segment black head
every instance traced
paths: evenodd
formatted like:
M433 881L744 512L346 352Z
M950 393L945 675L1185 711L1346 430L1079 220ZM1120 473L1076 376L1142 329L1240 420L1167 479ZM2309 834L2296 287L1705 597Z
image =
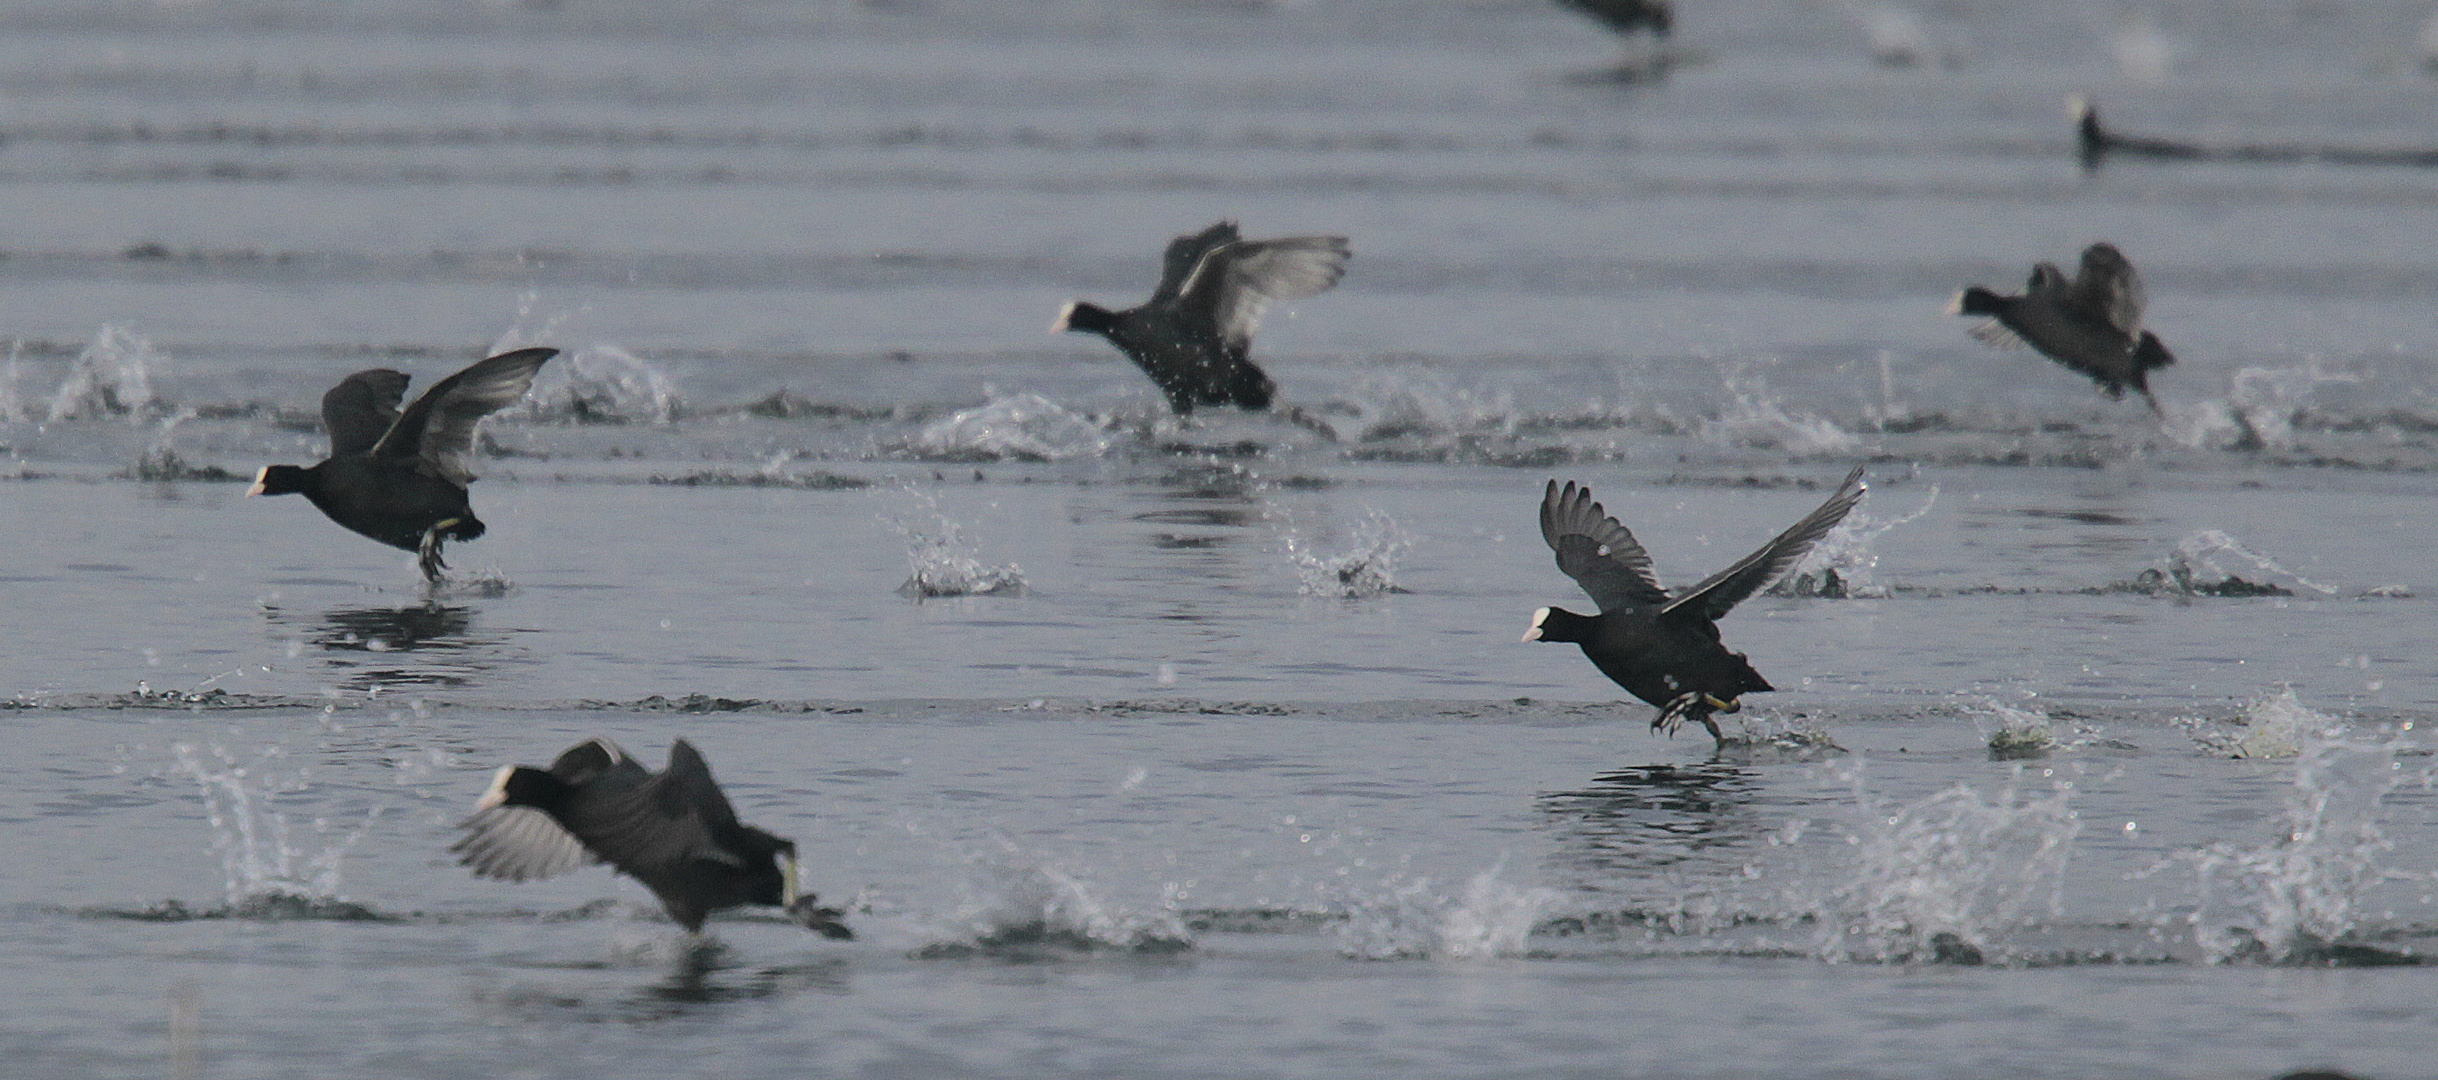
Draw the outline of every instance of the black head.
M1051 327L1051 332L1082 332L1108 335L1115 327L1115 314L1090 302L1074 301L1066 306Z
M269 465L260 470L254 483L247 491L247 496L292 494L306 492L310 486L311 474L308 468L290 465Z
M1537 610L1531 625L1521 639L1526 642L1537 641L1568 643L1579 643L1589 640L1596 619L1553 607Z

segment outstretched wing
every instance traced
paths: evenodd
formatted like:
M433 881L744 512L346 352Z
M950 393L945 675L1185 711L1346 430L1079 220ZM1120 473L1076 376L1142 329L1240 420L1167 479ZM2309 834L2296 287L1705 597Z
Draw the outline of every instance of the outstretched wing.
M2112 245L2104 242L2090 245L2082 252L2080 272L2074 283L2075 298L2086 310L2095 313L2128 338L2137 338L2146 302L2146 294L2138 274L2127 259Z
M1327 290L1339 282L1351 253L1345 237L1307 236L1227 243L1206 252L1180 290L1177 302L1180 313L1193 325L1210 327L1221 343L1239 352L1246 351L1269 301L1301 299Z
M1157 303L1175 298L1208 250L1240 239L1236 222L1223 220L1198 233L1179 236L1170 242L1164 254L1162 276L1148 303Z
M540 366L558 352L550 348L527 348L485 359L439 382L410 404L370 452L377 457L423 459L440 475L463 485L473 479L462 458L471 447L475 425L484 417L523 398Z
M668 769L637 784L594 785L568 814L567 827L602 859L638 878L656 869L703 859L739 865L740 859L719 845L709 829L715 824L734 824L734 814L699 755L682 738L672 745Z
M331 442L331 456L335 457L365 452L377 444L399 416L398 406L410 381L409 375L390 369L370 369L352 374L325 393L322 399L322 414Z
M469 816L459 825L466 833L448 849L460 855L460 861L481 877L519 882L556 877L572 871L593 859L580 840L544 811L528 806L494 806Z
M1738 604L1783 574L1852 510L1867 489L1863 481L1864 465L1850 472L1833 495L1811 513L1765 545L1670 601L1660 612L1661 616L1686 608L1713 621L1724 616Z
M586 863L599 861L576 835L545 811L531 806L500 804L512 774L529 767L518 766L502 770L478 805L478 810L459 825L467 833L449 848L479 876L519 882L561 876ZM650 774L613 743L597 737L563 752L544 773L568 785L584 785L611 771L625 772L628 783L648 782Z
M1569 481L1562 486L1553 478L1546 487L1540 517L1542 536L1555 553L1557 565L1592 597L1603 612L1624 608L1651 608L1666 604L1668 596L1655 580L1650 557L1630 532L1592 499L1590 491Z

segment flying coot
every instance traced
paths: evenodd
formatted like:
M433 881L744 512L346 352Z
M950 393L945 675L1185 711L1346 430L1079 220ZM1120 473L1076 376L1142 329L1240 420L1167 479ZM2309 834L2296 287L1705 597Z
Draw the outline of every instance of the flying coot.
M698 752L683 738L672 743L667 768L656 775L606 739L595 738L565 751L546 770L523 765L503 767L461 827L467 834L450 847L479 876L518 882L560 876L588 861L606 862L651 888L673 920L697 933L709 912L751 904L778 906L807 927L836 940L852 938L837 909L817 907L815 895L799 891L795 843L740 822Z
M1742 693L1774 690L1740 654L1725 649L1714 621L1786 571L1847 515L1864 494L1863 467L1857 466L1827 501L1769 543L1693 587L1671 597L1656 581L1649 554L1626 528L1593 501L1589 488L1549 481L1540 513L1541 530L1559 565L1600 606L1599 615L1585 616L1554 607L1539 609L1522 640L1577 643L1599 670L1637 697L1661 709L1651 726L1671 732L1686 719L1701 723L1722 743L1725 739L1711 714L1738 712Z
M2139 326L2147 299L2140 278L2130 263L2112 244L2092 243L2082 252L2079 274L2070 281L2053 263L2037 263L2021 296L2000 295L1978 285L1964 288L1949 306L1950 313L1989 318L1971 333L1982 342L2002 347L2027 344L2060 363L2093 379L2114 399L2129 387L2139 392L2155 414L2164 414L2147 383L2148 372L2174 364L2174 358L2155 335Z
M1150 299L1136 308L1113 312L1082 300L1067 304L1051 327L1051 332L1070 331L1103 335L1154 379L1176 413L1185 416L1201 405L1230 405L1251 409L1269 408L1275 392L1274 382L1248 359L1249 345L1269 301L1306 298L1328 290L1341 279L1350 251L1344 236L1303 236L1254 241L1241 240L1235 222L1221 221L1200 233L1175 238L1166 250L1162 277Z
M433 583L441 582L443 540L475 540L486 530L469 505L467 486L474 478L464 463L478 420L524 397L538 369L558 351L550 348L527 348L487 358L437 383L402 411L398 408L410 376L387 368L353 373L324 395L321 408L331 441L331 457L313 466L272 465L262 468L247 495L303 494L332 520L364 536L418 554L421 571Z

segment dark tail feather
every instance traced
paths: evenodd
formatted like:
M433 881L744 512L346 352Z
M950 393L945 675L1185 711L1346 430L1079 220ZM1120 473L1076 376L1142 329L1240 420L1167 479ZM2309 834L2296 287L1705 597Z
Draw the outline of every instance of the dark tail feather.
M2144 330L2134 351L2133 358L2137 372L2147 372L2172 365L2176 360L2153 333Z
M1951 313L1970 316L1996 316L2000 312L2004 298L1983 287L1975 285L1967 287L1958 294L1950 306Z

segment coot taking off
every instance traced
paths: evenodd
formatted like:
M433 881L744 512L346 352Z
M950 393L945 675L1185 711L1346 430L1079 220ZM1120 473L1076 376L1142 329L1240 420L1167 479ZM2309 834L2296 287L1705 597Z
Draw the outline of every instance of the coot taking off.
M1672 6L1665 0L1559 0L1562 6L1589 15L1620 35L1631 35L1646 28L1656 37L1668 37L1672 27Z
M2065 366L2090 377L2116 399L2129 387L2139 392L2154 413L2164 414L2147 384L2147 373L2175 362L2158 338L2139 326L2146 301L2144 289L2132 265L2112 244L2092 243L2082 252L2079 274L2069 281L2054 264L2036 263L2022 296L1999 295L1977 285L1964 288L1949 306L1950 313L1989 318L1971 332L1979 341L2002 347L2026 343Z
M1113 312L1084 301L1069 302L1050 329L1104 335L1153 379L1178 415L1189 414L1199 405L1231 405L1252 409L1268 408L1276 391L1272 380L1248 359L1249 344L1269 301L1308 298L1336 285L1351 254L1344 236L1306 236L1254 241L1240 240L1235 222L1222 221L1198 234L1177 237L1166 249L1162 277L1150 299L1136 308Z
M606 862L651 888L673 920L697 933L709 912L750 904L781 906L802 924L831 938L852 938L837 909L817 908L813 894L799 892L795 843L739 822L700 754L683 738L672 743L667 769L655 775L608 740L596 738L565 751L547 768L504 766L461 827L467 834L450 847L478 876L519 882L562 875L589 861Z
M390 369L372 369L352 374L323 396L322 411L331 441L331 457L313 466L272 465L262 468L247 495L303 494L332 520L376 541L418 553L422 573L435 584L441 580L443 539L473 540L486 531L471 509L466 486L474 479L464 463L479 419L524 397L541 365L558 352L549 348L527 348L487 358L437 383L401 412L398 407L410 377Z
M1599 670L1637 697L1661 709L1651 726L1672 732L1685 719L1704 724L1716 740L1725 740L1711 713L1739 711L1741 693L1773 690L1742 655L1725 649L1714 621L1786 571L1847 515L1864 494L1863 467L1857 466L1826 502L1764 546L1673 598L1656 581L1649 555L1632 534L1576 483L1549 481L1540 513L1541 530L1561 570L1576 580L1601 610L1590 617L1555 608L1540 608L1522 640L1577 643Z

